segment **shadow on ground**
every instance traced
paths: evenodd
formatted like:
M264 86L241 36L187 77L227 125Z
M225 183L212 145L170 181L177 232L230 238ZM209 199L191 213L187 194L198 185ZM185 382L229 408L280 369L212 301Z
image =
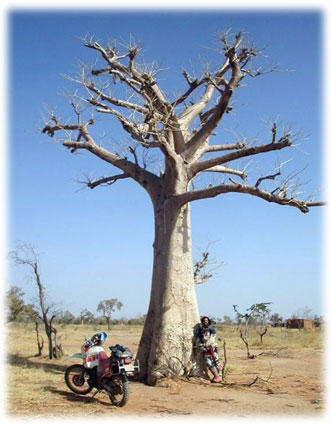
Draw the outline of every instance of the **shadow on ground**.
M41 359L37 360L35 356L31 357L26 357L15 354L9 354L7 358L7 362L12 365L23 365L26 367L31 368L42 369L48 372L57 373L64 373L64 372L68 366L54 363L52 361L42 360Z
M44 386L43 389L52 393L60 395L68 401L72 402L89 403L97 403L108 407L113 406L109 403L111 402L106 402L94 397L95 392L91 391L91 395L81 395L75 394L71 392L57 389L56 387L50 386ZM99 391L99 395L101 394Z

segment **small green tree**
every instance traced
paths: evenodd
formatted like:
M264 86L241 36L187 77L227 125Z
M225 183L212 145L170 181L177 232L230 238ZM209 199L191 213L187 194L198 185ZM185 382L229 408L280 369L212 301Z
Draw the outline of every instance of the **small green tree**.
M23 299L24 293L20 288L16 286L12 286L7 292L6 296L7 298L7 320L10 322L14 322L19 321L20 318L24 312L25 304Z
M268 306L271 302L264 302L255 304L248 308L244 314L238 311L237 305L233 305L233 308L236 313L236 317L238 325L238 329L240 336L246 347L247 351L247 357L251 359L256 356L250 354L250 344L248 334L250 325L253 325L256 331L260 336L262 344L263 340L263 336L267 333L267 328L266 324L268 316L270 310Z
M93 313L92 313L86 309L83 309L80 314L79 318L82 325L85 323L83 322L90 323L94 320L94 316Z
M233 324L231 317L227 315L224 315L223 318L223 324L227 326L229 326Z
M70 324L74 323L75 319L75 317L71 312L67 311L63 311L57 315L57 322L59 323L66 324Z
M268 329L267 321L268 321L270 315L271 309L267 306L272 303L259 303L251 306L250 309L253 313L254 321L254 328L260 337L260 341L262 345L263 343L263 336L267 333Z
M313 323L314 327L321 327L321 326L323 323L323 316L315 315L313 319Z
M270 317L270 322L272 325L273 326L279 326L281 325L283 321L283 317L281 316L277 313L273 313Z
M119 310L122 308L123 304L117 299L111 299L109 300L104 300L99 302L97 309L97 311L102 313L107 322L108 330L110 330L110 326L111 318L112 314L116 309Z

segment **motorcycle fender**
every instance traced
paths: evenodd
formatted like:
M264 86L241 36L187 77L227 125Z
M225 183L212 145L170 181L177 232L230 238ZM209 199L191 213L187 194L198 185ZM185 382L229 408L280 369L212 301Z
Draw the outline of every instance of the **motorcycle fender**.
M96 347L91 347L85 354L84 352L83 358L84 366L89 369L91 369L96 366L99 366L99 355L101 352L105 352L103 348L99 346L94 346Z
M73 358L78 358L82 359L83 357L81 353L74 353L70 355L65 359L67 360Z

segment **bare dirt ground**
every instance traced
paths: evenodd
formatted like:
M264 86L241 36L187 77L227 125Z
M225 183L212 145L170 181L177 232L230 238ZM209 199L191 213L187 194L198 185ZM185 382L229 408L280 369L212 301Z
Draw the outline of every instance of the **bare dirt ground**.
M90 395L82 396L76 395L67 388L64 379L64 370L73 360L50 361L45 357L35 357L19 350L20 345L24 347L24 339L29 340L33 338L33 333L12 344L8 358L8 377L7 414L13 417L45 417L106 416L127 418L148 416L153 417L192 417L205 415L235 417L270 416L308 416L318 420L324 411L324 372L323 350L318 348L288 349L266 349L252 350L252 353L258 355L255 359L247 359L244 349L227 350L228 370L226 381L221 384L213 384L207 381L195 379L168 380L165 387L151 387L138 382L130 382L131 395L128 404L121 408L112 407L106 394L100 393L90 401ZM134 353L137 349L139 334L134 333L123 336L119 333L115 336L116 342L128 346ZM79 351L80 344L64 340L63 345L66 355Z

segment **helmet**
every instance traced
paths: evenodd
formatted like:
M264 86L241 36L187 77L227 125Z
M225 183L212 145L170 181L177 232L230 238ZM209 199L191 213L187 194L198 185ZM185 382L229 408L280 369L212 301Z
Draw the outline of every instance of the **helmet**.
M101 346L107 339L107 334L105 332L101 332L92 336L91 340L93 345L96 345Z

